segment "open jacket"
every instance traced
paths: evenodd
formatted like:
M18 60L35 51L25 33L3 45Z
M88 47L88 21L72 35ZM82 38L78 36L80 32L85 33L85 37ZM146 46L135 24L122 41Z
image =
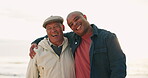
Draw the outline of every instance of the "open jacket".
M69 46L67 38L64 38L64 40L62 48L61 55L59 56L57 55L48 43L48 42L47 38L44 38L38 45L38 49L35 49L36 54L34 58L32 60L31 58L28 66L26 78L75 78L75 72L74 63L74 59L72 54L71 49Z
M106 30L97 28L98 27L93 24L91 24L91 25L93 29L93 35L91 36L92 44L91 42L90 53L90 78L125 78L126 76L126 59L125 55L122 50L119 43L117 38L115 34L110 32ZM75 56L75 52L81 41L81 37L76 34L72 32L68 33L66 33L65 36L66 37L68 38L70 45L70 46L72 49L73 56L74 54ZM37 43L43 38L40 38L36 40L32 43Z

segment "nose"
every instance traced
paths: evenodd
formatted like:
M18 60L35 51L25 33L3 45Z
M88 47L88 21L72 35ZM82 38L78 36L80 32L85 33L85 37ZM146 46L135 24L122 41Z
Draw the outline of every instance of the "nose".
M71 28L73 30L77 29L76 28L77 22L73 22L73 26L72 24Z
M52 28L50 32L56 32L56 29L54 28Z

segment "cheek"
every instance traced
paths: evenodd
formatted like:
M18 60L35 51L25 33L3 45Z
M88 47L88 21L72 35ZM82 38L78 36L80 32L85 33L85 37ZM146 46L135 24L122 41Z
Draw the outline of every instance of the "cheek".
M49 30L46 30L47 33L49 33Z
M75 28L74 26L73 26L70 27L74 32Z
M71 27L72 31L73 30L75 29Z
M63 35L63 31L59 31L60 35Z
M48 33L46 34L50 33L50 31L45 31Z
M46 31L47 35L50 36L50 31Z

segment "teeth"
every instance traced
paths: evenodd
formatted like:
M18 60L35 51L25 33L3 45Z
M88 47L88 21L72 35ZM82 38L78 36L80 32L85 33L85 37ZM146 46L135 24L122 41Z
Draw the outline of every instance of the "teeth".
M81 26L80 25L77 29L77 30L80 29Z
M56 35L50 35L53 37L58 36Z

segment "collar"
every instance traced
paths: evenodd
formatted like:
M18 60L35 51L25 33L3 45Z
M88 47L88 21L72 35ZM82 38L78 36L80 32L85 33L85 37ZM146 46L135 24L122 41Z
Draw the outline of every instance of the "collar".
M92 36L98 36L98 34L100 31L100 30L95 24L91 24L92 30L93 28L93 32ZM98 29L99 29L99 30L98 31Z
M52 46L57 46L55 45L54 44L50 42L49 38L47 38L48 43L50 46L54 45ZM65 37L64 40L61 45L60 45L56 47L60 47L64 44L65 40Z

